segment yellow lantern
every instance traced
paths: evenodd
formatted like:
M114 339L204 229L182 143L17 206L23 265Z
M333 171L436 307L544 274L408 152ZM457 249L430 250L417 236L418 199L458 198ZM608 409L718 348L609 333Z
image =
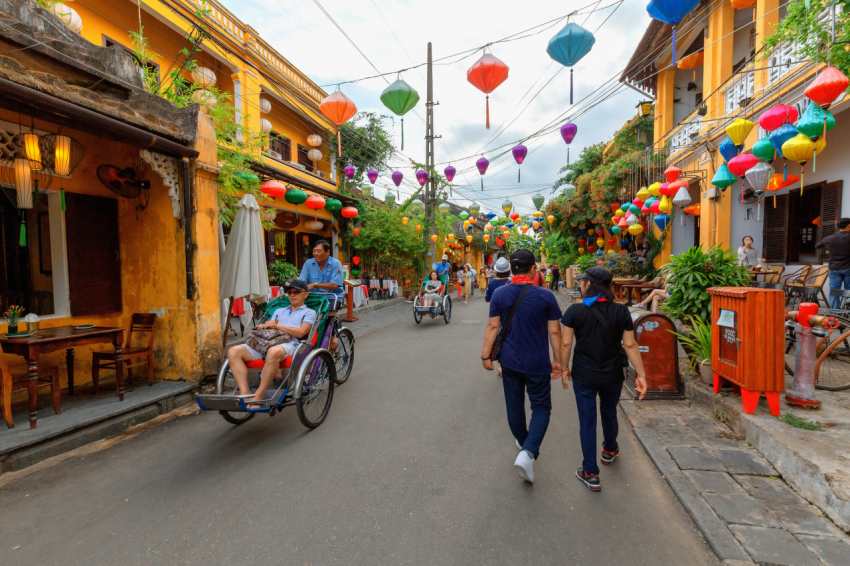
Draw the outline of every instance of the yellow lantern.
M439 237L435 234L432 234L431 238L433 242L437 243L436 242L438 238Z
M39 136L31 132L22 135L24 152L26 156L31 162L31 169L36 171L41 169L41 155L39 145Z
M649 194L656 197L660 196L660 190L661 182L656 182L651 185L647 189ZM642 198L641 201L646 200ZM623 216L621 215L618 214L618 216Z
M826 143L823 137L820 137L817 142L814 142L805 135L800 133L785 142L782 146L782 153L788 159L799 162L801 166L801 180L800 187L802 196L804 184L803 176L803 167L807 161L825 149Z
M609 255L612 254L616 253L614 249L609 249L608 252Z
M647 187L643 187L637 192L636 196L643 202L647 200L650 195L649 191Z
M470 221L465 219L463 223L464 229L468 229L470 225Z
M587 230L587 234L590 236L594 236L595 234L595 230L594 228L590 228Z
M615 212L615 215L622 218L623 217L625 216L625 212L622 208L618 208Z
M467 242L471 243L473 239L473 236L469 235L467 237L466 235Z
M628 232L633 235L637 235L641 234L644 230L643 226L639 223L632 224L634 225L628 227Z
M754 126L753 122L746 120L742 118L738 118L726 127L726 131L735 146L742 146Z
M585 248L581 247L579 247L578 250L579 253L582 254L585 252Z
M455 235L453 233L449 233L447 237L450 242L453 242Z
M549 215L547 218L548 221L551 225L555 219L554 215Z
M659 204L658 208L661 213L665 213L666 214L669 210L669 202L667 196L662 196L662 198Z
M417 224L415 227L415 228L417 232L421 231L422 228L421 225Z
M485 242L489 242L490 236L490 234L486 233L483 236L483 238Z
M405 216L405 217L402 218L402 221L403 225L407 225L409 220L409 218Z

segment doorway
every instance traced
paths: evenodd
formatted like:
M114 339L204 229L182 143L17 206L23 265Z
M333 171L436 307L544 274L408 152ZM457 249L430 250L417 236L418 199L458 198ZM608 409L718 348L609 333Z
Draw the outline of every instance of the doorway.
M821 215L821 197L822 189L820 185L806 187L802 196L800 190L790 191L788 194L789 198L788 215L788 263L816 263L818 259L815 246L818 236L818 226L812 223Z

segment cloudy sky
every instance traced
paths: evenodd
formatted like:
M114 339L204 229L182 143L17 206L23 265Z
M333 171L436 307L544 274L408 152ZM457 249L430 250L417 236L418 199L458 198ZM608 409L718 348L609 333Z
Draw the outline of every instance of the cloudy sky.
M492 53L510 67L509 78L490 95L491 130L485 130L485 95L466 81L466 70L483 54L480 50L463 59L456 57L434 67L435 129L442 138L436 145L435 158L440 170L450 161L460 172L454 180L463 186L454 192L454 200L462 205L475 198L485 210L501 211L501 202L510 198L520 212L531 212L531 197L536 190L549 199L560 168L566 164L566 146L557 131L525 142L530 151L522 168L522 180L517 184L517 165L509 154L497 159L497 155L546 125L570 122L568 111L583 113L573 120L578 126L578 135L570 147L571 157L578 157L582 147L607 140L633 115L640 95L627 89L587 110L590 94L621 73L649 22L643 0L604 0L588 4L589 0L534 0L528 3L504 0L307 0L282 4L277 0L224 0L226 6L301 70L331 93L335 84L377 74L368 61L349 42L316 3L321 5L382 74L413 66L426 61L427 43L432 42L434 60L479 47L578 11L573 20L595 34L596 42L591 52L575 66L574 110L569 106L569 71L550 59L546 51L548 40L566 24L566 20L534 29L529 37L492 45ZM405 156L424 163L425 67L404 72L401 77L421 94L420 104L405 117ZM378 78L341 86L360 110L391 114L378 99L387 82ZM480 176L473 163L483 154L492 162L480 190ZM389 178L380 178L377 187L393 186ZM413 170L401 168L407 180L413 178ZM394 130L398 141L400 128L397 118ZM412 190L402 184L402 198ZM384 189L374 191L382 198ZM404 167L403 156L396 164Z

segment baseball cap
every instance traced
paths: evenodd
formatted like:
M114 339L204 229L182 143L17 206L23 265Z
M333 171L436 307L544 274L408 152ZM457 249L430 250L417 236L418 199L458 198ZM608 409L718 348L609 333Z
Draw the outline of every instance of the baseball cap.
M300 279L293 279L285 284L283 288L292 288L299 289L304 291L308 291L308 287L307 283Z
M590 267L576 278L577 281L584 279L596 284L607 286L612 282L613 277L611 273L608 269L601 267Z
M509 262L505 257L501 257L497 259L494 265L494 270L498 273L504 273L509 272L511 268Z
M443 254L441 259L443 260L447 260L448 258L449 257L445 254Z
M511 271L524 271L529 269L536 264L533 252L526 249L518 249L511 255L510 262Z

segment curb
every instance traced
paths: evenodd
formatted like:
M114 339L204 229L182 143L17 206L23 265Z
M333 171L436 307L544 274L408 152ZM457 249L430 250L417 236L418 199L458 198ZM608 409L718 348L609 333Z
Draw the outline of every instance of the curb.
M406 302L403 297L398 297L393 299L383 300L378 303L378 299L370 300L373 304L358 308L353 309L352 312L353 316L356 316L380 310ZM340 312L344 312L341 309Z

